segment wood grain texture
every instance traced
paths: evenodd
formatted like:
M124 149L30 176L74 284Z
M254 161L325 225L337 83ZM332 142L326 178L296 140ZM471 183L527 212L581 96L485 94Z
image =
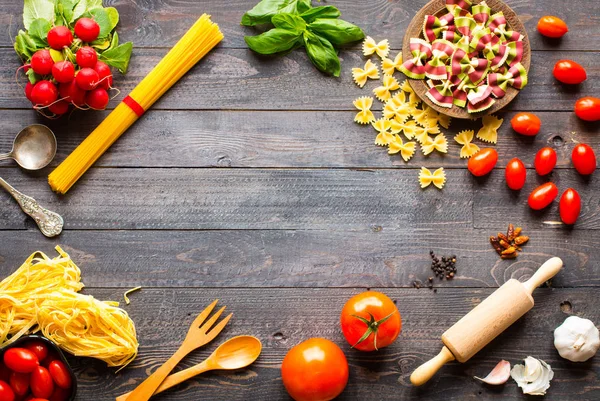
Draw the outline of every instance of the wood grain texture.
M311 229L338 229L370 230L374 226L393 228L408 226L415 227L471 226L471 179L467 170L449 170L446 175L451 183L442 192L432 186L423 192L418 186L418 170L378 170L374 171L328 170L292 170L270 169L265 170L227 169L93 169L64 197L55 196L47 185L40 185L44 179L28 176L14 169L4 169L3 177L17 189L35 198L44 206L62 215L67 229ZM7 193L1 193L0 198L0 229L21 229L32 223L16 206Z
M362 90L352 82L351 68L364 65L365 60L360 51L342 51L340 55L343 67L341 77L337 79L320 74L310 63L305 52L294 51L284 57L255 56L250 50L218 48L210 53L154 105L152 109L188 110L355 110L352 101L359 96L372 95L372 90L381 83L372 79ZM600 92L600 66L597 52L562 52L533 52L529 83L509 106L510 110L561 111L572 111L575 102L579 97ZM30 104L24 96L22 90L15 82L15 71L18 66L17 58L12 49L0 49L0 108L29 108ZM115 83L122 93L109 105L113 107L129 93L166 53L166 49L137 49L132 58L129 73L125 76L116 75ZM570 87L559 84L550 73L557 60L565 58L573 59L586 67L588 79L576 87ZM381 110L381 103L375 100L373 109ZM396 73L399 79L403 75Z
M230 48L246 48L242 36L256 34L254 29L240 26L241 15L256 4L259 0L235 0L224 2L220 0L147 0L134 2L130 0L111 0L108 4L117 8L121 15L118 31L123 40L132 40L136 47L170 47L176 42L202 13L211 14L213 18L220 26L225 36L222 46ZM571 3L557 0L550 2L543 0L507 0L508 5L516 11L531 36L532 50L600 50L600 37L598 33L595 19L600 13L600 4L595 1L588 1L585 6L578 7ZM401 0L372 0L360 3L353 0L336 0L328 3L339 8L342 13L342 18L358 25L368 34L380 40L387 37L395 48L399 48L406 29L411 19L427 1L423 0L409 2ZM22 3L12 0L1 0L0 5L0 46L12 46L11 39L21 26ZM546 39L536 32L537 20L550 12L565 19L570 28L569 33L559 41Z
M408 226L395 230L377 227L370 231L237 230L201 231L67 231L57 238L48 241L35 228L25 232L0 231L0 277L8 276L35 250L41 250L50 256L55 255L54 246L59 245L68 252L81 269L85 284L94 287L136 287L269 287L412 287L414 281L426 282L431 275L429 249L441 255L457 255L458 275L452 280L435 280L435 287L496 287L511 278L526 280L543 262L556 255L563 259L566 268L553 281L553 287L591 287L600 285L600 267L596 262L600 257L600 238L592 232L584 230L565 231L524 229L524 233L532 237L517 260L501 260L489 244L488 237L507 228L500 224L490 229L459 228L450 226L433 229L414 229Z
M589 302L589 291L578 289L538 289L534 294L536 306L466 364L453 363L446 366L425 386L418 388L411 386L408 377L414 368L437 353L441 346L440 336L449 327L491 293L492 289L441 289L436 293L423 289L381 289L396 301L403 318L403 330L397 342L377 353L365 353L351 350L339 330L339 313L345 301L361 290L355 289L210 289L193 289L145 289L131 296L132 304L125 307L135 321L141 344L139 356L131 366L115 375L100 362L78 358L72 360L77 373L81 394L102 394L105 400L132 389L148 374L154 371L178 346L195 314L216 298L233 314L232 320L216 341L183 361L181 367L188 367L203 360L217 345L231 337L244 334L255 335L263 342L263 353L257 362L248 369L230 373L216 373L203 375L156 398L156 400L288 400L280 379L280 364L289 348L310 337L326 337L340 345L348 358L350 366L350 381L340 400L498 400L502 399L523 400L523 395L512 379L504 386L489 388L471 377L486 375L500 359L508 359L513 365L529 355L543 359L552 366L555 376L546 398L552 400L592 400L600 398L600 362L596 357L585 363L571 363L559 357L553 345L552 331L571 313L596 321L600 320L598 309ZM85 292L102 299L121 299L123 290L89 289Z
M353 123L354 111L304 111L300 112L272 111L234 111L225 113L218 111L195 112L189 111L151 111L114 144L95 165L107 167L261 167L376 168L416 168L436 162L447 167L465 168L467 159L459 159L460 146L452 139L458 132L468 129L479 130L481 121L454 120L448 130L441 128L448 138L449 152L445 156L437 152L425 157L419 149L408 164L398 155L388 155L387 150L374 144L376 132L373 128ZM512 157L519 157L528 167L532 167L535 152L545 145L556 149L558 156L557 168L571 168L571 152L575 143L584 142L598 150L600 139L596 125L584 123L571 112L558 113L548 112L536 113L542 121L542 130L535 138L517 135L511 128L510 121L515 112L499 113L504 122L499 131L499 141L495 147L499 153L498 168L503 168ZM0 111L0 131L7 134L0 136L0 149L10 149L14 135L23 126L34 123L48 124L58 137L58 154L52 166L58 165L96 126L109 112L78 112L67 121L47 121L31 111L15 111ZM485 143L475 140L479 147L486 147Z

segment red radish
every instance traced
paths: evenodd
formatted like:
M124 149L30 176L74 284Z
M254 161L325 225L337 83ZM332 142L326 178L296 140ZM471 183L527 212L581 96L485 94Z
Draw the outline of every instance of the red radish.
M56 26L49 31L47 37L48 42L51 48L55 50L61 50L65 47L70 47L73 41L73 36L71 32L68 27L64 26Z
M109 102L109 97L108 93L105 89L101 88L96 88L96 89L89 91L86 96L86 104L91 108L97 110L104 110L107 106Z
M54 64L52 71L52 74L55 80L59 83L67 83L73 81L75 77L75 68L73 64L69 61L60 61Z
M83 68L76 74L76 81L78 86L82 89L88 91L94 89L98 86L99 80L100 80L99 75L94 69L88 68Z
M32 101L31 93L33 89L34 85L30 82L28 82L25 87L25 94L28 100Z
M43 80L36 83L33 88L31 94L32 102L37 106L45 107L56 101L58 98L58 91L55 85L51 81Z
M59 86L59 92L62 99L63 97L65 101L73 103L76 106L81 107L85 105L85 101L86 91L83 90L77 85L75 79L69 83L64 83Z
M77 51L76 56L76 61L78 65L82 68L94 68L96 65L98 59L96 51L92 47L84 46Z
M80 18L76 23L74 28L76 36L80 38L83 42L91 42L95 41L98 37L100 32L100 27L97 22L92 19L88 18Z
M54 64L54 62L48 49L42 49L33 54L31 61L31 67L34 71L36 73L40 75L48 75L52 72L52 68Z
M68 112L69 108L69 104L68 102L64 100L60 100L50 105L48 108L49 111L57 115L62 115Z
M96 72L98 72L100 79L100 86L108 91L111 87L112 89L113 79L112 72L109 66L105 63L99 60L94 68Z

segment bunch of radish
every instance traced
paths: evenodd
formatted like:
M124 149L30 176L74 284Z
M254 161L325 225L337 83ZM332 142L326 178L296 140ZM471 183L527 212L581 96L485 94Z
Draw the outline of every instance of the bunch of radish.
M29 81L25 87L25 95L32 103L35 109L50 117L63 115L69 111L71 105L77 108L86 109L102 110L106 108L110 100L109 91L112 87L113 79L110 67L105 63L98 60L98 54L94 48L85 44L93 42L97 39L100 32L100 25L91 18L81 18L74 24L74 34L67 26L56 26L50 29L47 36L49 49L41 49L36 51L31 58L29 63L22 67L26 70L32 69L41 79L34 84Z

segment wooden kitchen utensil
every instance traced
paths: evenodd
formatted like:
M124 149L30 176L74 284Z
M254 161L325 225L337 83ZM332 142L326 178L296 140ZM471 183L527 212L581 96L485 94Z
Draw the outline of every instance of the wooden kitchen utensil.
M210 342L220 333L231 318L232 314L228 315L220 322L212 328L215 323L225 308L224 306L218 311L205 323L204 322L214 308L218 301L217 299L199 314L192 324L185 339L175 354L156 371L137 387L126 399L128 401L147 401L179 362L192 351Z
M509 280L444 333L441 338L444 346L438 355L415 370L410 378L413 385L419 386L425 383L446 363L456 359L463 364L534 306L532 292L539 286L557 274L563 266L562 260L556 256L545 262L530 279L523 283L515 279Z
M199 374L212 370L232 370L241 369L250 365L259 357L262 347L260 340L252 336L237 336L220 345L206 360L199 364L171 375L166 378L154 393L157 394L177 385ZM126 401L130 393L116 397L116 401Z

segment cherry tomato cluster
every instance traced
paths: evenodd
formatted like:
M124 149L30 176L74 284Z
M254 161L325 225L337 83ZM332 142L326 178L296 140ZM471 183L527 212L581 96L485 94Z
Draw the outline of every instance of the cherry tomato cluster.
M89 108L97 110L102 110L106 108L110 99L108 90L112 88L113 78L110 67L105 63L98 60L98 55L94 47L82 45L97 40L100 31L100 27L97 22L90 18L81 18L74 25L74 35L69 28L64 26L55 26L48 32L47 39L50 48L38 50L32 57L29 64L25 65L26 70L30 68L42 78L34 84L28 82L25 88L25 94L37 110L47 110L57 116L67 113L71 104L78 108ZM64 56L72 53L72 47L78 48L73 57Z
M283 384L292 398L297 401L330 401L342 393L347 384L349 376L349 368L346 357L340 347L328 339L320 338L311 338L291 348L283 360L281 368ZM348 342L352 347L361 351L373 351L387 346L394 342L400 333L402 324L400 314L394 302L382 292L368 291L350 298L342 309L340 320L343 334Z
M9 348L4 352L3 359L0 363L0 401L67 401L72 393L72 378L68 367L41 341L33 340L28 342L21 348Z

